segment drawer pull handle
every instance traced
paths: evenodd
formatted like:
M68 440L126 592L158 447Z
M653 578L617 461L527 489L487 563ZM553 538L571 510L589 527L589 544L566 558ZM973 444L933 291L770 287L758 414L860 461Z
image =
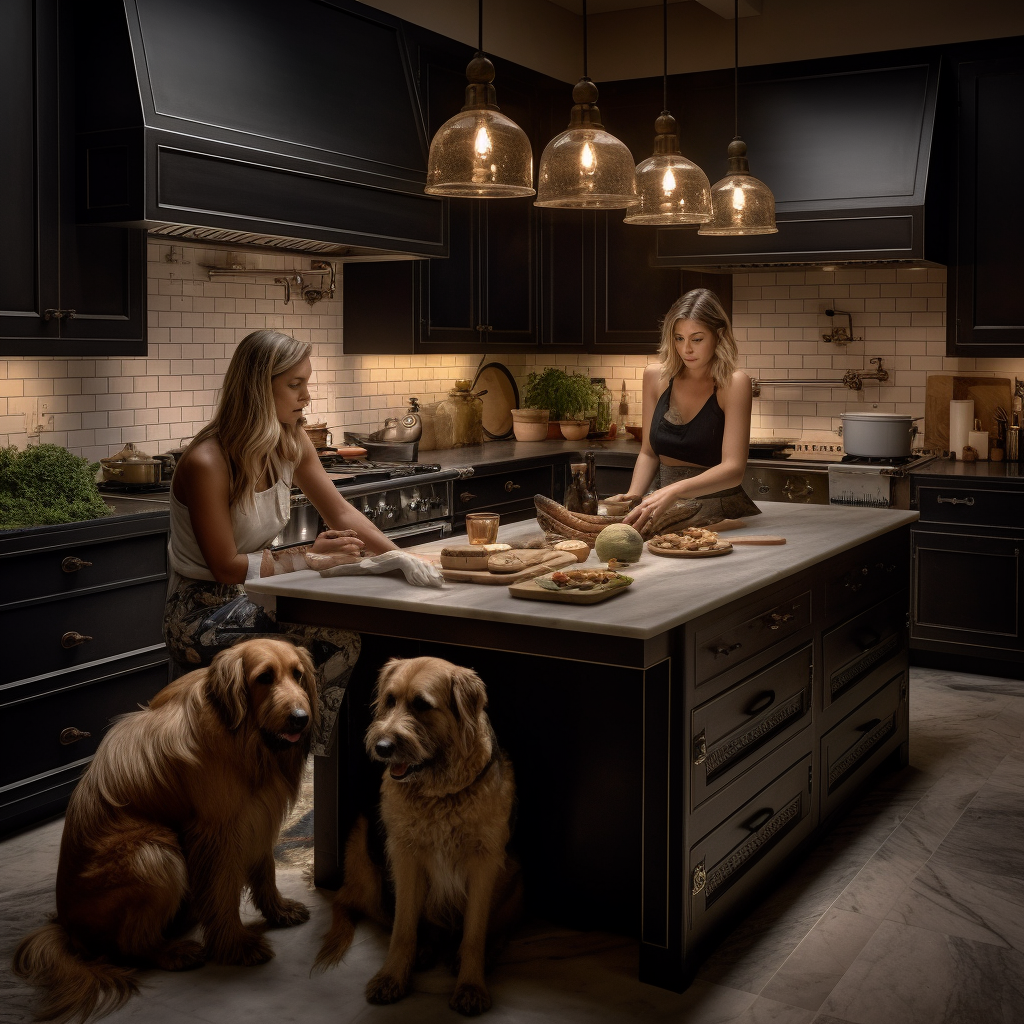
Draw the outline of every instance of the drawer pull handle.
M70 649L93 640L93 636L84 635L72 630L63 634L60 641L62 647L66 649Z
M728 655L742 646L742 642L738 642L731 645L718 645L712 649L716 658L720 655Z
M795 612L789 612L787 613L772 613L770 616L770 622L769 629L773 630L778 630L783 623L793 620L795 617Z
M507 493L512 493L512 492L521 488L521 485L517 484L510 480L505 482L504 488Z
M62 730L59 736L59 742L63 745L70 745L82 739L92 737L90 732L80 730L74 727L69 727Z
M746 710L747 715L755 715L767 709L775 702L776 696L775 691L769 690L760 695Z
M770 808L764 808L743 824L751 832L756 832L771 820L774 815L774 809Z
M694 739L693 744L693 761L694 765L699 765L705 762L707 755L706 734L703 729Z
M862 725L857 727L858 731L867 732L871 730L881 723L881 718L876 718Z
M465 504L475 500L477 496L467 491L468 492L462 492L459 497L461 503Z
M693 870L692 876L691 895L696 896L704 889L707 879L704 860L700 861Z
M69 556L64 558L61 564L62 571L66 573L74 573L86 567L92 567L92 562L83 560L75 556Z
M937 496L937 503L948 503L954 505L962 504L968 506L972 506L976 503L974 497L969 497L960 499L953 497L945 498L941 496Z

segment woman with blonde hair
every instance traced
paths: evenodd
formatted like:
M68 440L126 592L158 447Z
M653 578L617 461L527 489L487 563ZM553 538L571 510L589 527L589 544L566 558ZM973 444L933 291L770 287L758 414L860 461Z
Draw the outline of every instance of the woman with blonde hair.
M643 374L642 443L628 494L616 495L615 499L635 502L624 521L642 531L676 503L685 500L692 511L686 525L705 526L761 512L741 489L748 456L752 397L750 377L736 368L738 354L729 319L717 297L709 289L700 288L689 291L674 303L663 320L659 362L650 364Z
M347 681L360 652L360 636L352 630L277 622L273 612L249 600L243 588L244 581L301 567L304 550L286 549L276 559L268 547L289 520L291 487L297 485L332 529L320 534L309 548L313 553L357 555L362 549L377 555L396 546L343 498L327 476L303 426L303 409L310 402L311 345L269 329L248 334L238 345L226 373L214 417L191 442L176 466L170 494L169 586L163 632L173 660L186 669L208 665L218 651L241 640L265 637L286 638L309 650L318 669L322 712L318 735L313 737L313 753L324 754Z

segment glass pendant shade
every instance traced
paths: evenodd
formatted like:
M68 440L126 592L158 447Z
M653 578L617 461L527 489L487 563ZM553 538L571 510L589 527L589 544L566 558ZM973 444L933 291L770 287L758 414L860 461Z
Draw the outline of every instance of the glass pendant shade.
M444 123L435 134L430 145L425 192L429 194L463 198L508 198L534 195L532 150L528 138L521 128L501 112L495 103L494 70L492 63L478 52L467 68L466 104L459 113Z
M569 128L552 139L544 149L539 166L537 196L534 205L539 207L577 209L620 209L635 205L638 201L633 157L628 148L620 141L604 130L596 103L598 92L593 82L583 77L573 89L574 102Z
M680 154L675 119L665 110L656 122L655 154L637 165L635 172L639 202L624 218L624 223L634 225L695 225L710 221L712 216L711 186L707 177L699 167Z
M765 184L750 174L745 142L737 138L730 143L728 150L728 171L725 177L713 185L711 191L713 214L711 221L701 226L697 234L721 236L755 235L777 233L774 195Z

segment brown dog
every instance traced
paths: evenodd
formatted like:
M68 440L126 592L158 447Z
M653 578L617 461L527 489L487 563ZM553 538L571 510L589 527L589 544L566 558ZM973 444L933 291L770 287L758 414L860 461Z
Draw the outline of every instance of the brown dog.
M518 864L506 853L514 801L514 779L511 764L499 750L487 715L485 686L475 672L436 658L423 657L405 660L393 659L383 667L376 688L373 720L365 738L369 756L387 764L381 787L381 816L386 833L387 879L369 854L367 820L361 817L345 847L345 882L335 898L332 929L326 936L314 966L322 968L338 962L353 941L355 916L366 915L393 929L386 963L367 985L366 996L370 1003L392 1003L405 996L417 954L417 932L421 921L449 932L463 931L458 951L458 979L449 1005L465 1015L480 1014L492 1005L483 977L487 934L504 933L520 914L522 892ZM394 884L394 920L385 908L385 886Z
M260 965L274 955L259 933L242 925L239 914L240 895L245 887L271 926L293 926L309 919L305 905L283 897L276 886L272 849L284 816L297 795L317 713L314 666L307 652L282 641L260 639L238 644L216 655L210 667L186 674L159 692L145 709L122 717L109 731L70 799L62 840L56 886L57 913L54 921L26 937L15 952L13 967L20 976L47 989L39 1014L44 1019L70 1020L116 1009L135 991L132 967L146 966L179 971L200 966L207 958L225 964ZM205 946L175 937L196 920L203 925Z

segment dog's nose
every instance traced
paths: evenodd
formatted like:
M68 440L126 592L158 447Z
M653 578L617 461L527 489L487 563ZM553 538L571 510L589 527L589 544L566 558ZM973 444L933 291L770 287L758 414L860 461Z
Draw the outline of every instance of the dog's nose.
M287 721L287 732L300 732L308 726L309 718L307 712L300 708L295 708L291 712Z
M378 757L385 759L389 758L394 753L395 745L391 740L383 739L377 742L374 749Z

